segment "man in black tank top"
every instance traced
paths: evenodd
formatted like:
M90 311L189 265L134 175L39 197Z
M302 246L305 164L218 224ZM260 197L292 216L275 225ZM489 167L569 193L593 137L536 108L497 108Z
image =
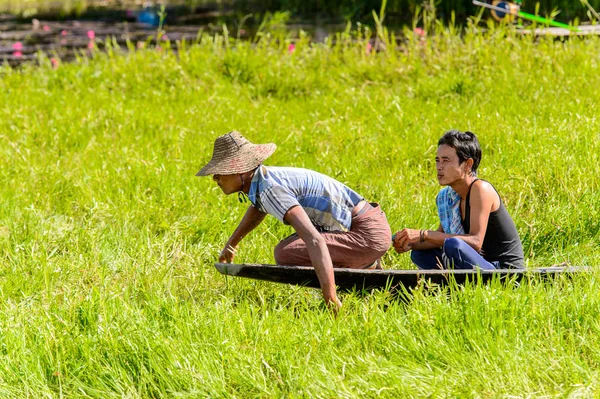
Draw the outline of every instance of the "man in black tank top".
M411 259L421 269L453 268L460 269L468 269L479 268L489 270L500 268L522 268L524 264L522 245L515 225L496 190L489 182L476 178L476 171L481 159L481 148L474 133L451 130L444 134L438 142L436 161L437 178L440 185L445 186L438 195L437 201L440 224L436 231L425 230L403 229L394 235L393 245L398 254L411 250Z

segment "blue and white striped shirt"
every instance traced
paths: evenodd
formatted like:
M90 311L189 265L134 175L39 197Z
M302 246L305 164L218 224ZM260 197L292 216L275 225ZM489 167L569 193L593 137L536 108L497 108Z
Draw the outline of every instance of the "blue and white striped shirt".
M308 169L285 167L269 167L261 166L257 170L252 180L248 197L252 204L261 211L272 215L284 223L284 217L287 211L293 207L298 205L302 206L314 226L320 231L350 231L352 216L352 210L363 198L350 188L330 177Z

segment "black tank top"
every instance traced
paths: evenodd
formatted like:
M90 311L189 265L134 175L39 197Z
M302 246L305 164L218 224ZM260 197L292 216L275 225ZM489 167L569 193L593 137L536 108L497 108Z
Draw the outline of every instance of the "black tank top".
M512 219L506 209L500 197L500 205L497 210L489 214L488 224L481 251L481 255L489 262L499 261L501 268L524 268L524 258L522 244L515 225ZM462 221L463 230L468 233L470 230L470 192L475 180L469 188L465 204L465 217Z

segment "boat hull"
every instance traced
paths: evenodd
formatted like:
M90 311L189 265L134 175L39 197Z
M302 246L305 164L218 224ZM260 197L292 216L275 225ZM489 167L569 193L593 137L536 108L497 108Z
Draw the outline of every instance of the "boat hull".
M524 278L547 277L553 277L559 275L570 275L591 270L591 268L585 267L552 267L532 269L499 269L491 271L485 270L364 270L336 268L334 272L336 286L342 291L382 289L414 288L425 281L434 284L445 285L452 280L461 285L468 281L477 281L488 282L496 278L518 282ZM237 264L215 263L216 270L225 275L316 288L321 287L313 267L297 266L286 266L259 264Z

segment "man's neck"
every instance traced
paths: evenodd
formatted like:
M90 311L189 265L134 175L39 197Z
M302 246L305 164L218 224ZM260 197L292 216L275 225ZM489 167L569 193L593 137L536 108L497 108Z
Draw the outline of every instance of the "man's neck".
M457 181L451 184L450 185L454 191L456 191L459 196L464 200L468 194L471 185L477 178L474 176L469 176L469 177Z
M248 195L249 194L249 190L256 170L252 170L242 174L242 178L244 183L242 189L243 192Z

